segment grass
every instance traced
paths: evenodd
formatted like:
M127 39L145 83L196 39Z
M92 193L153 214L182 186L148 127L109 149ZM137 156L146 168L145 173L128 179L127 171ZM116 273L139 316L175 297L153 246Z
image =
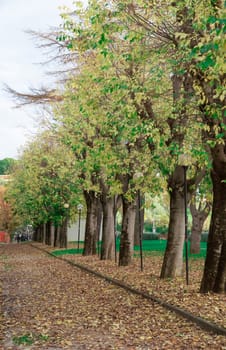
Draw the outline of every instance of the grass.
M13 337L13 340L14 344L19 345L32 345L34 341L33 336L30 334L24 334L26 335L17 336Z
M37 340L43 341L43 342L48 340L49 336L44 334L35 335L31 333L27 334L26 334L18 336L13 337L13 343L17 345L26 345L30 346L31 345Z
M165 240L144 240L142 243L142 248L145 255L163 255L166 248L167 241ZM75 248L72 248L68 249L63 249L54 251L53 253L55 256L59 256L67 254L82 254L83 250L83 248L79 249ZM198 254L191 254L189 253L189 257L194 259L201 258L205 258L206 254L206 242L201 242L200 249L200 253ZM140 250L140 246L136 246L135 245L134 250L135 255L137 255L138 254ZM117 251L119 251L119 240L117 240ZM188 248L188 252L189 250L190 243L187 244L189 244ZM81 245L83 246L83 242L81 242L82 244Z
M80 249L72 248L71 249L67 249L57 250L53 252L53 255L58 256L64 255L67 254L82 254L83 250L84 249Z
M158 255L162 255L165 252L167 241L165 240L146 240L142 242L142 247L144 252L155 252L160 254ZM189 257L196 258L205 258L206 254L206 246L207 246L206 242L201 242L200 249L200 253L198 254L190 254L190 242L188 242L188 247ZM140 248L139 246L135 246L134 251L135 249L135 252L140 250Z

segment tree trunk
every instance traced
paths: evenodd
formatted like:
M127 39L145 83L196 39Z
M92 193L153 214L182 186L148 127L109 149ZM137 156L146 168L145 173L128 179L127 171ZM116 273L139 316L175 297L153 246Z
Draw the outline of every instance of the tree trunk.
M68 221L68 217L64 217L63 220L62 225L60 231L60 248L67 248L67 233Z
M101 256L101 260L114 259L115 255L115 220L114 215L115 203L115 199L114 197L110 197L109 198L107 194L102 194L103 217L102 235Z
M39 225L35 228L33 236L33 240L36 242L42 242L41 233L41 225Z
M213 169L211 174L213 186L213 206L210 229L209 231L207 247L207 253L202 281L200 291L203 293L211 292L222 293L226 293L226 182L224 182L226 179L226 157L224 145L220 144L215 147L212 152L213 158Z
M43 239L43 225L40 224L39 226L38 233L38 242L40 242L41 243Z
M172 176L169 180L170 206L170 217L168 233L168 238L167 245L165 253L160 278L173 278L182 275L183 267L183 249L185 234L185 218L184 195L184 170L182 166L177 166Z
M56 247L60 247L60 235L61 229L59 225L55 227L55 242L54 246Z
M86 202L87 211L86 218L85 237L83 253L84 256L96 254L96 250L97 242L99 235L100 227L100 223L98 219L99 217L99 213L101 210L100 200L99 198L94 191L84 191L84 195Z
M46 244L49 245L50 245L50 242L51 238L50 240L51 230L51 223L49 220L46 224Z
M50 244L53 248L54 247L55 237L55 227L53 223L51 221L50 232Z
M43 224L43 228L42 243L45 244L46 244L46 223Z
M122 228L120 242L119 264L119 266L129 266L132 260L134 248L134 228L135 224L136 208L136 199L132 202L128 201L124 195L122 197L123 212L122 223Z
M198 216L196 215L192 220L192 225L190 241L190 254L199 254L200 252L200 246L202 230L203 225L200 221ZM204 221L203 222L204 224Z
M192 222L190 246L190 253L193 254L199 254L200 252L200 244L202 231L204 223L208 216L210 211L210 206L207 202L205 206L202 210L200 204L198 209L195 204L191 202L190 207L190 209L192 217Z

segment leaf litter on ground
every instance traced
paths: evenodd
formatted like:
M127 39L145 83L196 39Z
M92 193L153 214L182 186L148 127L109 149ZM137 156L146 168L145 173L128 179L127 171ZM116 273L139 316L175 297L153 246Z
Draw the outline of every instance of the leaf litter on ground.
M52 350L69 349L73 350L91 349L144 350L157 349L213 349L222 350L226 349L225 337L208 333L198 327L158 305L152 303L106 282L50 256L28 245L9 244L0 247L0 253L4 254L7 258L0 262L0 296L1 300L0 321L0 349L6 350L27 349ZM188 287L182 279L162 281L158 278L161 265L161 257L145 258L144 272L139 271L139 259L135 259L132 265L128 267L118 267L114 262L106 261L101 261L96 257L68 256L66 258L75 261L114 278L120 279L130 285L153 294L165 300L217 323L225 327L225 296L219 295L199 295L198 290L202 269L199 262L199 268L192 262L190 267L191 271L190 276L191 282ZM35 244L40 248L50 250L45 245Z

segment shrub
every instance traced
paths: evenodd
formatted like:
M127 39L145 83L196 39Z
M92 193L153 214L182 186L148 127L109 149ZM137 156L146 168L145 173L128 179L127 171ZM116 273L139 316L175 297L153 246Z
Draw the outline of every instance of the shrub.
M143 240L158 240L158 234L156 233L150 233L146 232L144 233L143 234Z

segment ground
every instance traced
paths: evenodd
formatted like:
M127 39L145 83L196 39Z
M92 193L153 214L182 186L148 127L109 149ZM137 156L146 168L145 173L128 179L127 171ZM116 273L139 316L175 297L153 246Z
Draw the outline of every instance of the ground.
M0 245L0 296L1 300L0 323L0 350L28 349L51 350L69 349L73 350L104 349L127 350L176 349L213 349L221 350L226 349L226 338L209 333L188 322L162 307L140 297L131 294L122 289L90 275L27 244ZM226 297L221 295L199 295L198 290L202 267L200 261L190 263L190 285L187 287L183 279L163 281L159 279L160 257L146 257L144 261L144 271L140 273L138 257L130 268L119 267L113 262L101 262L95 257L75 257L68 254L68 258L84 264L115 278L119 278L132 285L185 308L225 327L226 317ZM50 249L39 244L41 249Z

